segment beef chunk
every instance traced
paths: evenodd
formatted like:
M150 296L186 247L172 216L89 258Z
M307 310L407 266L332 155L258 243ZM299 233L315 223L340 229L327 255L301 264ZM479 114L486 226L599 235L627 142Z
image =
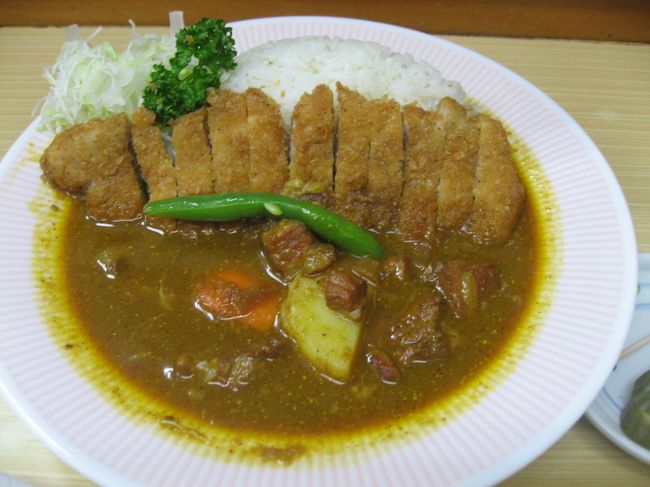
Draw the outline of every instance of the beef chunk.
M286 343L276 338L272 338L267 342L247 350L230 352L218 357L196 363L195 368L199 377L207 384L216 385L236 391L247 385L262 373L267 364L278 358L286 348ZM188 359L182 356L177 360L187 363ZM187 374L186 366L183 373Z
M272 269L277 272L283 277L290 278L300 269L313 241L313 237L309 230L300 222L293 220L282 220L272 228L266 231L262 235L262 244L267 259Z
M329 268L336 261L336 250L331 244L319 243L314 243L308 250L303 263L302 269L303 273L309 276L318 274Z
M457 318L466 319L471 316L485 298L499 286L499 278L495 267L491 264L474 264L459 260L453 260L443 265L439 272L437 283L437 287Z
M357 276L349 269L342 268L329 271L320 281L320 285L325 294L327 304L332 310L353 311L362 308L365 303L367 292L367 286L366 281Z
M383 278L393 279L399 282L404 282L410 278L409 258L404 255L393 255L395 256L390 256L383 261L381 274Z
M214 318L224 320L233 319L242 316L246 313L247 301L246 297L240 288L236 284L227 281L218 276L209 276L200 286L196 286L195 294L194 298L196 303L206 312L212 313Z
M440 299L437 293L430 291L417 297L407 307L400 317L390 328L390 339L394 348L394 355L399 363L404 366L414 362L424 362L445 356L449 350L447 337L441 328L439 321L439 311Z
M382 382L389 384L394 384L398 382L400 378L400 372L393 360L387 353L379 349L373 349L366 353L367 361L375 371Z
M248 351L243 353L230 353L223 356L211 359L208 361L202 361L197 363L197 368L203 372L203 381L209 384L218 385L236 391L247 385L253 379L259 362L256 362L253 354Z

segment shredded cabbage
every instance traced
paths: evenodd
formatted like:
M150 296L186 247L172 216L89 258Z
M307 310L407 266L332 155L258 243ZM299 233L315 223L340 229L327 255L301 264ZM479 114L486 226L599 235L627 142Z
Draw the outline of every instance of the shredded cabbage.
M160 36L151 34L139 37L134 29L134 37L124 52L120 53L107 41L91 47L90 42L97 32L86 39L76 39L65 42L56 63L44 69L44 76L50 85L50 92L43 101L41 106L42 128L57 132L77 123L85 122L94 117L105 118L113 114L122 113L132 114L141 103L144 89L148 82L152 68L155 64L168 62L175 52L175 37L171 35Z

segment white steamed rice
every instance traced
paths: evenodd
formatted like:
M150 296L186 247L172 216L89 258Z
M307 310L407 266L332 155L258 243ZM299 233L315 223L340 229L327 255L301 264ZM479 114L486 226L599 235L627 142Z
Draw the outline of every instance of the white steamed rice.
M237 56L238 67L227 75L221 87L241 92L250 87L257 87L279 102L285 125L289 126L293 108L304 92L311 92L317 84L327 84L334 92L337 81L371 99L387 96L403 105L414 103L425 109L432 110L441 98L449 96L461 102L465 101L466 95L458 83L444 80L439 71L427 64L415 61L410 55L396 53L376 43L323 37L306 37L295 39L287 39L268 43L251 49Z

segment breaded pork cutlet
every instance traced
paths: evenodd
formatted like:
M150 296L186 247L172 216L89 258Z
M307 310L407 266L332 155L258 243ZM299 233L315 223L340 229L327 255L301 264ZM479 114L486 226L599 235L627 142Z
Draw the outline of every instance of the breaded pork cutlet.
M249 88L245 93L247 113L248 117L247 121L250 161L250 190L257 192L280 192L288 179L288 164L286 140L279 107L275 101L260 90L255 88Z
M165 146L160 128L157 123L153 112L141 106L133 115L131 123L131 140L141 175L146 185L149 196L149 201L155 201L170 198L177 196L177 184L174 163ZM176 219L148 216L147 220L153 225L169 231L176 229Z
M446 147L444 161L440 175L440 180L438 188L438 227L445 230L459 230L468 218L472 209L474 195L475 173L479 133L477 121L463 106L451 98L446 97L441 100L438 106L446 136Z
M43 155L40 162L45 175L54 185L71 194L85 195L87 214L99 220L127 220L137 218L142 212L144 198L136 176L132 154L129 147L130 134L128 117L122 113L103 120L97 118L85 123L75 125L57 135Z
M477 183L474 190L474 204L467 229L477 242L487 244L504 243L510 235L519 215L524 198L525 191L522 183L519 179L508 141L506 132L501 123L482 113L478 118L480 130L480 135L478 155L478 163L476 175Z
M335 209L342 216L361 226L366 225L370 209L367 193L369 158L372 132L372 124L368 114L368 101L360 94L348 88L337 82L338 114L337 143L335 181Z
M209 135L212 152L212 169L214 181L214 192L219 193L250 190L250 162L248 132L248 121L246 101L246 96L242 93L238 93L228 90L212 90L208 97L208 101L211 106L208 109L208 121Z
M370 141L368 172L367 194L372 207L368 215L368 226L375 229L382 230L393 224L399 202L403 184L404 136L401 106L396 101L384 98L370 101L368 115L372 125L372 133Z
M328 208L333 204L334 170L334 134L336 127L334 119L334 102L332 91L326 85L318 85L312 92L303 94L293 110L293 115L291 131L291 163L289 167L289 180L285 189L288 194L299 197L307 197Z
M434 242L437 231L437 195L440 173L445 150L445 136L440 120L440 113L426 111L414 105L406 105L403 112L406 132L405 179L398 215L397 227L404 237L408 240L420 242Z
M173 128L172 137L176 155L175 159L177 183L177 192L179 196L206 194L212 193L214 186L211 165L211 153L206 128L206 110L202 108L180 117L173 122Z
M284 191L291 196L308 198L326 207L332 204L334 157L334 141L335 125L333 101L333 95L330 89L324 85L319 85L309 94L305 93L296 105L293 112L290 153L289 179Z

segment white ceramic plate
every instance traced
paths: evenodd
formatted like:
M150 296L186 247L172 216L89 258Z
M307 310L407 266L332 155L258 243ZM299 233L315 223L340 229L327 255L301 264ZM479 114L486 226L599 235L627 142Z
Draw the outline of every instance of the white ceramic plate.
M650 464L650 451L628 438L622 431L620 427L620 418L622 410L628 402L633 385L636 379L650 369L650 344L621 359L618 362L596 399L587 410L587 417L605 436L631 455L646 463ZM625 342L625 349L650 335L650 254L639 254L639 293L629 332Z
M38 164L23 161L45 147L50 135L36 132L36 122L18 139L1 164L0 197L0 379L3 391L14 410L51 449L77 470L99 483L119 485L356 485L479 485L496 483L528 464L566 432L591 403L614 365L626 335L636 292L636 248L630 216L623 195L606 161L585 133L558 105L527 81L487 58L436 37L388 25L336 18L274 18L233 23L238 49L242 51L270 40L309 35L323 35L374 41L434 65L448 79L459 81L470 96L504 120L538 157L562 211L555 216L562 245L561 266L550 308L528 351L513 372L460 417L399 448L387 448L369 455L342 456L326 468L320 463L283 468L243 466L196 456L146 426L138 426L116 412L73 370L54 345L33 304L34 288L31 273L31 241L35 219L28 206L41 184Z

